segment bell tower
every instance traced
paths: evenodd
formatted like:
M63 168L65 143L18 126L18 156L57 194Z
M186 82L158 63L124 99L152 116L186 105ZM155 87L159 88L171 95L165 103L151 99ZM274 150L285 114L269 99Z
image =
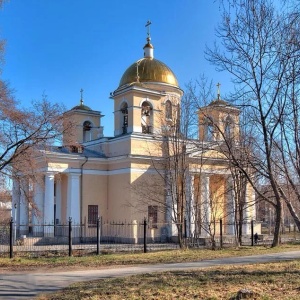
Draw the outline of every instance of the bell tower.
M101 118L105 115L102 115L100 111L93 111L89 106L84 105L83 96L83 89L79 90L81 94L80 103L64 114L64 126L63 145L76 145L91 141L99 138L103 137L103 126L101 126Z
M150 31L151 22L149 20L146 25L147 29L147 34L146 43L143 48L144 52L144 57L136 61L126 70L121 78L118 88L110 95L114 102L114 135L119 136L127 134L152 134L161 131L161 119L164 115L167 107L177 108L183 94L183 92L179 87L178 82L175 75L167 65L160 61L154 58L154 48L151 42Z
M238 141L239 137L239 118L240 110L227 102L221 99L220 94L220 83L217 84L218 90L217 95L217 99L213 101L206 106L200 109L198 113L199 127L199 137L200 141L207 142L219 142L230 139L234 141Z

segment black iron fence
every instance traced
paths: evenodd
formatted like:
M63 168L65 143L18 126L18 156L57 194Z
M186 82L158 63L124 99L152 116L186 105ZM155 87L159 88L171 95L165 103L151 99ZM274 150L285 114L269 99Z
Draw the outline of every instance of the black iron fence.
M13 220L6 224L0 224L0 255L13 257L15 255L45 256L72 255L84 255L88 253L93 253L97 254L115 252L145 252L166 249L174 249L179 248L178 232L178 228L182 228L182 243L188 247L212 247L212 245L219 248L236 245L237 241L235 230L235 225L219 221L204 225L192 224L185 220L183 224L156 223L148 222L145 220L140 221L120 222L105 222L100 219L98 219L96 224L73 224L71 218L67 224L50 224L30 226L31 225L21 225L15 226ZM272 243L273 235L270 231L270 225L252 221L243 223L243 231L248 234L243 234L241 242L242 245L252 245L261 244L268 245ZM281 238L282 242L300 240L300 234L296 227L283 227Z
M175 249L179 247L177 243L167 238L164 234L166 224L156 224L155 228L149 225L146 220L139 222L135 221L129 222L102 222L99 218L96 224L73 224L71 218L68 223L56 225L52 224L26 225L17 225L11 220L9 224L0 224L0 255L13 257L15 255L46 256L69 255L82 255L90 253L101 254L99 253L122 252L144 252L165 249Z

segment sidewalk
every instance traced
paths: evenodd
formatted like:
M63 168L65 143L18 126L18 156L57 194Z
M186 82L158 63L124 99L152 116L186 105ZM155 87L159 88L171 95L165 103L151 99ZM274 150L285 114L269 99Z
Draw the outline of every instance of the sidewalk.
M300 251L293 251L291 252L287 252L263 255L225 258L213 260L205 260L197 262L147 265L143 265L96 270L87 270L63 272L35 273L13 273L5 275L0 275L0 300L8 300L33 299L37 294L42 293L52 292L67 286L75 282L92 280L106 278L120 277L138 274L191 269L204 268L221 265L235 265L261 263L286 260L300 259Z

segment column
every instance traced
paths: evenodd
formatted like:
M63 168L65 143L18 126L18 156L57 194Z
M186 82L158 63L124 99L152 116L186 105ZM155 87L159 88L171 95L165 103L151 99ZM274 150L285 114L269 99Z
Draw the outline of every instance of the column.
M20 222L19 227L20 225L20 235L27 235L29 230L29 184L27 179L26 178L22 178L20 188L21 188L20 199L19 218Z
M70 216L72 219L72 223L73 225L78 224L80 224L80 174L78 173L69 173L68 176L68 181L67 202L67 214L66 219L68 220Z
M62 206L61 187L61 180L58 179L56 182L55 189L56 189L55 194L56 213L56 218L58 221L57 225L62 223L62 216L61 212Z
M34 203L32 210L32 215L33 235L36 236L42 236L43 234L44 214L44 192L42 180L40 181L35 182L34 187L34 193L33 197Z
M187 196L186 203L186 211L187 229L187 236L190 237L194 236L195 232L195 216L194 197L194 176L189 174L187 177L186 182L186 191L187 189L186 198Z
M44 231L44 236L48 236L50 237L54 236L54 174L49 172L45 174L45 188L44 209L44 226L45 224Z
M250 196L251 194L251 188L249 183L247 182L246 181L245 188L245 196L244 215L244 219L243 230L243 234L249 235L250 233L251 235L251 225L252 213L251 215L252 205Z
M209 179L210 179L208 175L202 175L201 178L201 197L202 203L201 212L201 216L202 230L201 235L205 237L211 236L210 235L210 229L211 213L210 196Z
M256 199L255 192L252 186L251 185L250 190L249 196L251 200L249 201L251 201L252 213L252 218L255 222L256 220Z
M170 175L165 175L167 176L166 189L166 208L167 206L166 213L166 220L168 224L168 236L169 238L176 237L178 236L178 232L177 227L174 221L175 219L175 214L177 210L177 206L172 196L172 186L171 188L172 183L170 179Z
M226 229L227 227L226 233L231 235L235 235L235 213L236 209L235 198L234 187L232 175L227 178L227 185L226 189L227 197L227 224Z
M14 240L16 240L18 236L19 232L20 218L20 187L19 182L17 179L13 179L12 201L12 217L14 221Z

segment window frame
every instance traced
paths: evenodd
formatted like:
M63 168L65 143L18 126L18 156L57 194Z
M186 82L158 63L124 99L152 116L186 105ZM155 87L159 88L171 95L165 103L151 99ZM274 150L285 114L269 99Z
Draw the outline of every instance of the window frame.
M88 205L88 227L95 227L97 226L97 222L99 215L99 206L97 205Z
M148 225L150 229L157 229L158 227L158 206L156 205L149 205L148 208Z

